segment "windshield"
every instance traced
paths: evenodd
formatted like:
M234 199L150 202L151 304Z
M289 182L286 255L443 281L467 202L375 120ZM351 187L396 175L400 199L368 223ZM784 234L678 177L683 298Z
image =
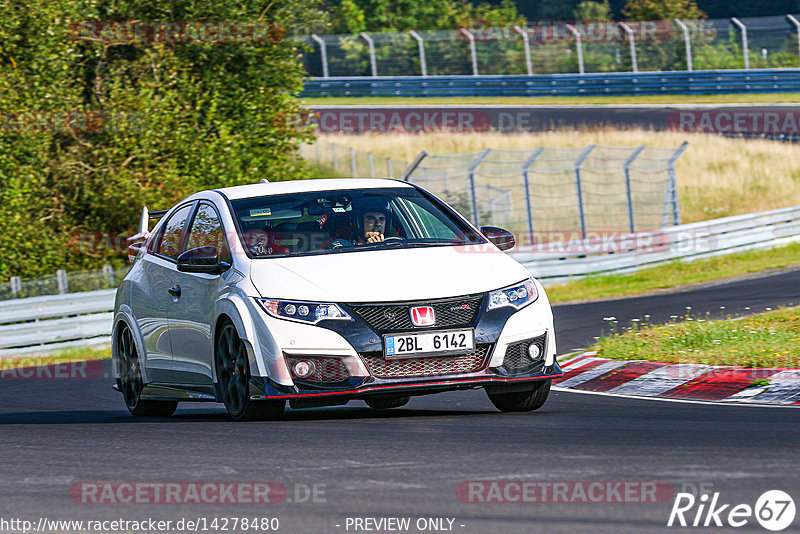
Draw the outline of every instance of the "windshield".
M460 245L486 242L481 235L430 197L413 188L387 188L382 189L323 191L270 196L235 200L232 204L241 239L249 256L255 258L348 252L367 250Z

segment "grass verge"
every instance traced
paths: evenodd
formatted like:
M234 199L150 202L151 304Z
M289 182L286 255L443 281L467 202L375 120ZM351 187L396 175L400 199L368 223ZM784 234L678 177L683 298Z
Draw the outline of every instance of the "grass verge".
M687 316L684 321L655 326L633 322L624 332L615 332L600 338L594 348L600 357L621 360L647 360L671 363L696 363L712 365L733 365L754 368L776 367L791 368L800 367L800 308L758 314L740 319L724 319L716 320ZM617 325L612 321L612 330Z
M748 251L687 262L676 261L660 266L641 270L633 274L594 276L548 287L547 292L551 302L560 302L609 298L635 295L687 285L715 281L750 274L800 265L800 243L792 243L785 246L770 249Z
M304 98L302 103L309 106L322 105L477 105L481 104L536 105L580 105L613 104L720 104L747 103L798 103L799 93L776 93L774 94L738 94L716 95L654 95L555 97L493 97L489 96L463 97L336 97Z
M46 366L50 365L84 361L99 360L111 358L111 348L107 346L99 347L79 347L67 349L63 351L41 356L31 356L21 355L17 357L8 357L0 359L0 369L13 369L36 366Z

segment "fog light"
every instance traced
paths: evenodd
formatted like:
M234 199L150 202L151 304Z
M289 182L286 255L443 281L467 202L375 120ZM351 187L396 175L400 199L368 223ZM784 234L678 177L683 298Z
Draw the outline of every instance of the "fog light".
M536 343L532 343L529 345L528 352L531 359L535 360L539 358L541 354L541 350L538 345L534 344Z
M315 370L314 362L302 360L294 364L293 369L293 373L296 377L301 378L306 378L313 374Z

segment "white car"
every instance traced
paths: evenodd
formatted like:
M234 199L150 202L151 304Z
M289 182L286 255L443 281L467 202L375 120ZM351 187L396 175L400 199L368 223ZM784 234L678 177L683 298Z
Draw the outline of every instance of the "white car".
M376 410L404 406L412 396L462 389L485 389L492 403L501 411L530 411L544 405L552 378L563 375L555 359L555 337L550 305L543 288L519 263L499 250L514 247L512 233L488 226L478 230L452 208L421 188L403 181L376 179L332 179L253 184L205 191L190 196L164 213L152 231L147 230L148 213L145 207L139 241L132 249L133 266L116 293L113 335L116 386L134 416L170 416L180 401L221 401L234 420L279 417L289 399L292 408L343 404L358 398Z

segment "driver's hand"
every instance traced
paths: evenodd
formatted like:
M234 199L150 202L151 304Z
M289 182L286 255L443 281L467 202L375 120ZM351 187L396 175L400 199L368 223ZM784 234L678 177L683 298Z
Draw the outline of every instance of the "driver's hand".
M366 232L365 235L367 244L368 243L375 243L384 241L384 235L378 232Z

